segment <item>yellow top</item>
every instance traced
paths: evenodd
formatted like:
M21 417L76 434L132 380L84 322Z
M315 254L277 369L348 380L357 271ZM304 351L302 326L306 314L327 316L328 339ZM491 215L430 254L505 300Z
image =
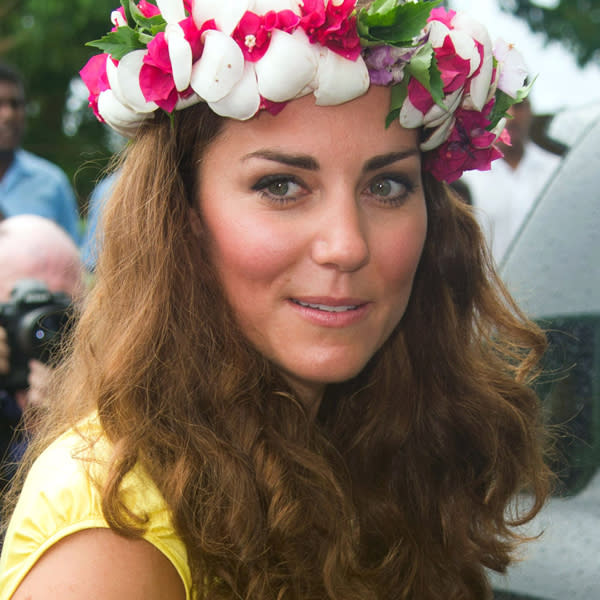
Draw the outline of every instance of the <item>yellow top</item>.
M96 414L81 422L77 429L97 441L90 450L78 432L73 429L62 435L40 455L30 470L7 532L0 561L0 600L8 600L32 567L48 548L70 534L86 529L109 527L102 514L100 494L90 478L102 480L102 461L110 455L111 445L103 434ZM139 515L148 515L148 521L143 538L157 548L173 565L179 574L186 590L186 600L191 600L191 576L184 543L174 531L169 510L162 496L153 482L140 466L136 465L126 476L123 483L123 497L128 507Z

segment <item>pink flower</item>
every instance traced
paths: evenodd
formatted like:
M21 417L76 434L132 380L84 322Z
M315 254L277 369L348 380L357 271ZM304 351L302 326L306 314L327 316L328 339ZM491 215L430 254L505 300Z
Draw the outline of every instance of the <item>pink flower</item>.
M447 10L443 7L437 7L431 10L428 22L435 21L433 20L439 21L445 25L450 29L452 29L452 22L457 13L453 10Z
M260 16L250 11L246 11L233 32L232 36L240 47L246 60L253 62L258 61L264 54L268 48L270 40L270 34L275 25L276 17L274 11L269 11L264 15Z
M432 173L436 179L450 183L460 177L465 170L490 170L492 161L502 157L502 153L495 145L496 138L495 134L487 130L490 123L486 116L490 112L493 105L493 100L485 106L484 113L477 111L458 109L455 113L456 123L446 142L434 150L424 155L424 168Z
M89 92L88 98L90 107L92 107L94 113L100 121L104 121L98 111L98 98L101 92L110 88L106 71L106 63L108 59L112 60L107 53L92 56L86 64L80 71L80 76L87 87Z
M187 97L193 92L189 89L178 94L173 77L168 47L164 32L158 32L147 47L147 53L144 59L144 64L140 72L140 87L146 100L155 102L159 107L168 112L172 112L180 97ZM192 17L188 17L179 23L192 50L192 60L195 61L201 56L203 48L201 38L203 32L209 29L217 29L214 20L207 21L199 31L193 21Z
M231 36L236 40L244 55L245 60L252 62L256 62L264 55L268 48L271 37L271 32L276 28L288 32L293 31L299 22L299 17L290 10L285 10L278 13L274 11L270 11L263 15L258 15L250 11L246 11Z
M302 7L302 16L300 20L300 24L308 36L311 43L319 43L346 58L350 60L356 60L361 52L360 40L357 32L355 16L351 16L354 9L355 0L345 0L337 6L331 1L324 6L323 0L304 0Z
M145 0L140 0L137 6L143 16L147 18L151 18L160 14L159 8L155 5L150 3Z
M435 54L438 66L440 70L445 95L463 87L468 79L470 70L470 61L460 57L457 53L453 42L450 36L446 36L443 45L435 49Z
M271 114L275 116L284 109L288 102L274 102L262 97L261 98L260 105L260 109L265 109Z
M157 6L150 3L145 0L140 0L137 6L143 16L147 18L152 18L152 17L160 14L160 11ZM121 25L117 24L119 23L123 23L128 25L124 8L123 6L119 6L113 13L117 13L120 15L118 18L118 23L116 23L116 19L113 16L113 22L115 25L111 31L114 31Z

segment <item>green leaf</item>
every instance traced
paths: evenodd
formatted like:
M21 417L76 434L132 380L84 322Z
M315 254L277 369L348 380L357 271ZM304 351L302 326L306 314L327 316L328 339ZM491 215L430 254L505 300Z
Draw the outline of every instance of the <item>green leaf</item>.
M98 40L90 41L86 45L98 48L103 51L109 54L116 60L121 60L121 58L133 50L143 49L147 46L140 40L138 34L134 30L127 26L123 26L114 31L110 32Z
M166 23L162 15L158 15L149 18L144 16L134 1L135 0L129 0L131 14L136 24L141 28L150 32L152 32L154 28L159 28L158 31L162 30L166 27Z
M402 81L392 86L391 90L390 111L386 118L386 128L398 117L403 104L408 94L408 77L404 77Z
M495 95L495 102L489 117L490 123L488 127L490 130L494 128L502 118L506 117L511 118L507 110L513 105L522 102L529 94L535 81L535 78L530 84L518 90L516 98L510 96L504 92L498 89Z
M402 46L411 46L413 38L419 36L426 25L429 16L432 9L440 4L442 0L437 0L425 2L398 4L398 0L376 0L369 9L362 9L358 16L358 27L359 35L367 41L378 41L383 44Z
M120 0L121 5L123 8L125 13L125 17L128 24L129 25L133 25L134 21L131 11L131 0Z
M445 109L444 100L443 84L435 56L434 50L431 44L427 43L415 54L407 66L408 72L416 79L430 92L435 103Z
M400 109L395 109L391 111L390 111L386 117L385 124L385 128L387 129L394 121L398 119L400 113Z

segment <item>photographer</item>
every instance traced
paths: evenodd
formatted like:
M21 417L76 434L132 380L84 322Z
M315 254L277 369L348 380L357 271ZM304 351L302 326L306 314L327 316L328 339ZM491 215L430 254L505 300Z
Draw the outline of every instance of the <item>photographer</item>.
M20 355L19 349L11 346L7 322L14 312L18 318L20 309L27 311L29 300L26 293L29 287L40 288L43 293L37 295L36 309L44 313L44 292L52 301L57 297L59 306L65 304L66 299L79 297L83 288L82 269L77 247L66 233L52 221L35 215L19 215L0 222L0 335L0 491L10 479L27 442L22 435L21 418L26 406L42 406L46 397L46 387L50 371L49 367L39 360ZM15 300L14 290L24 297L23 303L12 306ZM23 373L16 371L16 365L23 362Z

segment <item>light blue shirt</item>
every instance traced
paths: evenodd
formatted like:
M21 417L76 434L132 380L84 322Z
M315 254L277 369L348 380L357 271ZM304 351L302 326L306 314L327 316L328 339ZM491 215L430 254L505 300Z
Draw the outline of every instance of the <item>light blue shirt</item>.
M64 172L56 165L27 151L20 149L15 152L14 160L0 182L0 209L6 217L24 214L34 214L50 219L62 227L74 240L78 246L80 242L79 223L79 213L76 199L71 186Z
M100 225L101 221L101 216L104 206L110 195L117 178L117 173L111 173L97 184L90 197L88 211L87 226L82 245L81 257L88 270L94 271L98 254L102 244L102 234Z

